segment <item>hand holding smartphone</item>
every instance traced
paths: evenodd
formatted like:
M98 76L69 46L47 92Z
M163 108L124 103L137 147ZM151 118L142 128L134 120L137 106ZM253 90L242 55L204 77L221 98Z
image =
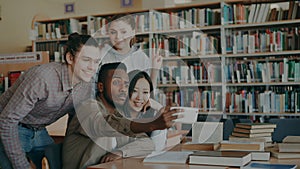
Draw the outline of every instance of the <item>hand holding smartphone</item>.
M179 117L179 118L174 120L174 122L177 122L187 124L192 124L196 122L197 120L198 114L198 110L197 108L185 107L172 107L169 109L173 110L171 109L181 109L184 111L182 112L181 112L173 114L174 115L178 115Z

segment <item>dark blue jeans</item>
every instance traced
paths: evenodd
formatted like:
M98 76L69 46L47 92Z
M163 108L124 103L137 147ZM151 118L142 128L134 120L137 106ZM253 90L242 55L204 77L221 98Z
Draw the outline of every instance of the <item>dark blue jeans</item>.
M18 126L19 136L19 138L23 151L26 152L28 158L36 165L37 169L41 169L42 168L42 164L41 162L44 155L44 151L45 147L49 145L54 143L53 139L50 137L46 129L38 130L29 129L24 127ZM11 163L6 154L3 145L2 141L0 139L0 165L1 169L13 169Z

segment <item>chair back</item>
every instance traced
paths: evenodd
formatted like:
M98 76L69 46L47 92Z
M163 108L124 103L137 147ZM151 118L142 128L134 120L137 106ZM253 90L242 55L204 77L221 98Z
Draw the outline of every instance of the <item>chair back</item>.
M300 136L300 119L270 119L269 122L277 125L272 135L272 141L275 142L281 143L283 139L287 136Z

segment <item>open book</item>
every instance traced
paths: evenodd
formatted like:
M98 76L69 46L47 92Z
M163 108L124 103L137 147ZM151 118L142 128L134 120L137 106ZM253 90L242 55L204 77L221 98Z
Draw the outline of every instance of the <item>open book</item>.
M160 152L156 152L149 155L143 160L143 162L148 163L169 163L184 164L186 163L189 155L193 153L192 151L164 151Z

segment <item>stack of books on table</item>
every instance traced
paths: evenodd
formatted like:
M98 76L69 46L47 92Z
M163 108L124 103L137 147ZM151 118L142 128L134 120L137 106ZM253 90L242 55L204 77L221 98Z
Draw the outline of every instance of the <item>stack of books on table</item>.
M266 143L271 143L272 141L272 132L273 134L275 127L276 129L276 124L266 123L237 123L230 137L229 136L229 140L234 141L242 140L245 141L262 141Z
M282 143L278 143L275 147L270 149L272 156L273 156L279 159L294 158L300 158L300 136L288 136L284 138Z
M264 142L245 141L225 141L227 140L220 142L219 150L222 151L243 151L250 152L251 154L251 158L252 160L267 161L270 159L270 152L266 152L264 148Z

